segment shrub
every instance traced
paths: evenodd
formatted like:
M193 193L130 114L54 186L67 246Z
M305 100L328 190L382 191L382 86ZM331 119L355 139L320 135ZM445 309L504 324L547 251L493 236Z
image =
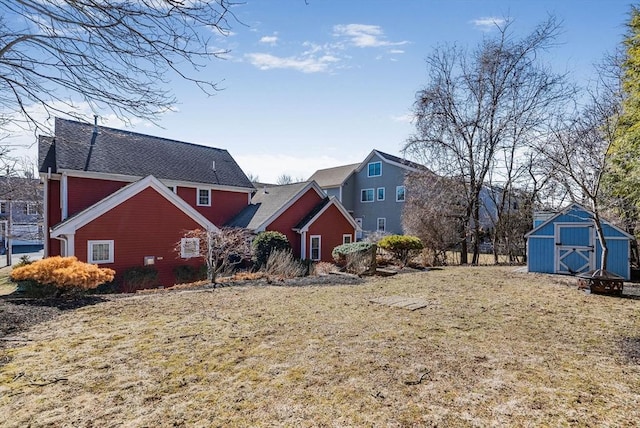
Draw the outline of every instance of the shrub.
M378 243L378 246L383 249L392 253L393 257L404 265L406 265L410 256L416 253L424 248L422 242L418 237L406 235L391 235L383 237Z
M196 267L189 265L180 265L174 268L173 272L175 276L176 283L186 283L193 282L201 280L206 279L207 275L207 267L205 263L201 267Z
M30 287L35 287L35 283L41 286L54 286L58 291L58 293L65 291L94 289L102 284L113 280L115 274L114 270L106 268L100 268L94 265L78 261L76 257L63 257L58 256L42 259L21 267L14 268L11 273L11 279L14 281L31 281Z
M256 267L260 268L265 265L272 251L286 251L291 249L289 241L285 235L276 231L266 231L261 233L253 240L254 258L256 263Z
M330 272L335 272L338 270L337 266L331 263L325 262L319 262L314 264L313 269L313 274L316 275L326 275L332 273Z
M158 274L157 269L153 266L139 266L126 269L123 273L121 287L121 291L127 293L131 293L141 289L150 288L154 288L157 284L157 278Z
M281 278L292 278L304 276L307 271L307 267L302 263L294 258L290 250L273 250L270 254L265 265L265 271L267 275L274 276Z
M368 242L358 242L354 243L344 244L333 248L332 255L337 264L345 267L347 271L360 275L366 273L374 273L376 266L376 251L377 247L375 244Z

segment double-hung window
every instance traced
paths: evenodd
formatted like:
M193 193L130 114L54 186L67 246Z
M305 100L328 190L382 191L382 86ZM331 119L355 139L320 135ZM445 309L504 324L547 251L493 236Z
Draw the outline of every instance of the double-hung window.
M197 205L200 206L211 206L211 189L204 189L200 188L198 189L197 190Z
M380 161L376 162L374 162L368 163L368 177L377 177L382 175L382 165Z
M181 238L181 258L191 258L199 256L199 238Z
M362 189L361 194L361 202L373 202L374 200L374 189L372 188L370 189Z
M97 264L114 263L114 240L89 240L88 243L88 255L87 259L89 264Z
M386 230L386 218L378 218L377 221L377 231L381 232L385 232Z
M310 238L310 258L315 261L320 260L321 256L321 236L319 235L311 235Z
M381 187L377 188L377 200L380 201L384 201L385 199L385 189L384 187Z
M405 186L397 186L396 189L396 202L404 202L405 200Z

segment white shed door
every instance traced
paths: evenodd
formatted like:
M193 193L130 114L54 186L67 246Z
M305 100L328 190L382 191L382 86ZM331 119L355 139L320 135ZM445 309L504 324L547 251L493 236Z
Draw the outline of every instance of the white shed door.
M587 272L595 269L595 259L594 244L595 238L593 225L580 224L555 224L555 259L556 273L571 274L575 274Z

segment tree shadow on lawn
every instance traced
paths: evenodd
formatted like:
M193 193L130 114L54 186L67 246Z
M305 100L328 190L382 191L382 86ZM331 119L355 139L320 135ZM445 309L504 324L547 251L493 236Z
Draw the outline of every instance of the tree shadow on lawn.
M110 299L102 296L90 295L54 297L44 297L38 298L30 297L26 297L17 293L13 293L5 296L0 296L0 340L0 348L7 344L10 340L6 339L7 336L14 335L23 331L34 325L53 319L65 311L68 311L105 302Z

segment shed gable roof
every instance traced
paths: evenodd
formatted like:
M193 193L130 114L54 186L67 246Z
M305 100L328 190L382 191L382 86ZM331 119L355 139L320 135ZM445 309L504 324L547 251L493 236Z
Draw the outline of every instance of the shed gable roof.
M54 137L39 137L39 171L45 174L50 167L52 172L71 171L81 171L142 177L152 175L158 179L182 181L253 189L252 184L229 153L225 150L111 128L100 126L96 128L98 132L94 134L94 125L64 119L56 118Z
M322 216L331 206L335 206L350 224L353 226L354 230L359 230L359 227L353 218L333 195L332 197L326 198L320 203L306 216L293 229L299 232L306 232L316 220Z
M573 217L575 220L584 222L589 221L593 221L593 213L589 210L581 205L576 203L572 203L554 215L553 215L526 234L525 235L525 239L535 235L540 231L546 228L550 224L555 223L560 217L565 216L574 211L576 212ZM635 238L620 228L603 219L601 220L603 225L612 229L626 238L631 239L635 239Z
M425 166L387 153L382 152L378 150L374 149L357 168L358 172L365 168L367 164L371 161L373 157L377 155L384 162L407 170L413 172L424 170L428 170Z
M336 167L317 170L309 179L308 181L316 181L320 187L324 188L339 187L344 184L344 183L360 164L350 164Z

